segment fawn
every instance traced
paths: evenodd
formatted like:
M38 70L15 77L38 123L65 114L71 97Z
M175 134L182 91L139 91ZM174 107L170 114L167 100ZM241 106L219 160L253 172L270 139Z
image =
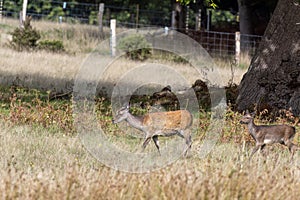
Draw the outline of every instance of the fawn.
M297 145L293 144L292 141L295 135L295 127L287 125L256 125L254 122L253 115L251 115L247 110L245 115L244 115L240 121L241 124L247 124L248 126L248 130L250 134L255 141L256 145L252 152L250 156L250 160L254 154L260 149L260 152L264 148L266 144L270 144L279 143L288 147L288 148L291 153L291 159L298 148Z

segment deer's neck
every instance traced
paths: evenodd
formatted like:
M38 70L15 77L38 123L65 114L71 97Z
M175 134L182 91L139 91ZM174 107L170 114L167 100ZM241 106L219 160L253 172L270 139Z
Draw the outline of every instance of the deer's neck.
M252 118L248 125L248 129L251 136L255 139L256 137L257 130L257 126L255 124L253 119Z
M142 131L143 131L143 119L140 117L135 116L131 114L129 114L126 120L131 126Z

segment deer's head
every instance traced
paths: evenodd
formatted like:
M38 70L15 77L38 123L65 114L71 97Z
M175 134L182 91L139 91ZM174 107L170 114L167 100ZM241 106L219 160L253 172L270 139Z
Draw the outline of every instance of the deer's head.
M121 107L116 113L116 115L114 119L111 121L115 124L127 119L128 115L130 114L129 111L129 105L128 105Z
M243 124L249 124L253 119L253 117L254 113L252 113L250 114L248 110L247 110L244 116L241 118L240 123Z

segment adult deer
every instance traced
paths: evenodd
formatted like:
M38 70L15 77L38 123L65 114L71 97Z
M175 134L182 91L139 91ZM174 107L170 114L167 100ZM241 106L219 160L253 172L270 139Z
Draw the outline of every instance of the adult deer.
M265 144L270 144L279 143L288 147L288 148L291 153L291 159L298 148L298 146L294 144L293 143L292 141L295 135L295 127L287 125L255 125L253 117L247 110L246 113L242 118L240 121L241 124L247 124L248 126L248 130L250 134L255 141L256 145L252 152L250 156L250 160L254 154L260 149L261 151L267 145Z
M175 111L163 112L150 113L140 117L132 115L129 111L129 106L125 106L118 110L116 114L115 119L113 119L113 123L118 123L124 120L128 122L129 125L141 131L145 134L145 139L142 146L144 150L152 138L153 141L160 155L160 149L158 140L158 136L168 136L177 135L185 139L186 144L186 148L184 150L184 156L186 156L188 151L191 147L192 142L191 137L191 131L188 129L191 127L193 119L191 113L186 110L179 110Z

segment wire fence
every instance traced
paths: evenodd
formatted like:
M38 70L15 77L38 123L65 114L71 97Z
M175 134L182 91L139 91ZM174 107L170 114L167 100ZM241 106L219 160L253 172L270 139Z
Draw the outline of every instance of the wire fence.
M82 23L94 25L98 25L99 4L56 1L38 1L39 8L34 7L29 5L27 9L27 15L29 15L36 19L50 20L53 21L69 23ZM109 27L110 25L110 19L116 19L117 23L117 27L135 28L140 27L168 27L171 29L172 10L167 9L163 11L155 10L146 10L140 9L135 5L128 7L105 5L102 21L103 25ZM200 30L202 31L196 31L192 29L183 29L178 31L184 32L201 44L213 57L231 57L236 55L236 34L232 33ZM261 36L253 35L240 35L240 48L242 52L247 52L251 57L255 52L261 39ZM4 1L2 8L2 16L9 17L18 18L22 5L18 5L17 3L10 3L14 1Z
M194 39L201 44L203 48L204 48L214 57L231 57L236 55L237 47L236 49L237 42L236 33L231 33L211 31L197 31L189 30L188 35L189 35ZM246 52L248 55L252 57L258 47L261 40L262 36L241 34L239 39L240 43L240 51L242 52Z
M65 22L76 22L93 24L97 23L99 8L99 4L93 3L80 3L76 2L54 1L38 1L39 3L34 4L39 6L32 6L29 4L27 8L27 15L29 15L36 19L45 19L49 20L58 21L61 19ZM137 9L135 4L130 7L114 6L105 4L105 15L103 16L103 20L104 24L109 24L110 19L115 19L118 21L119 25L127 27L134 26L136 25L136 16L139 15L138 20L139 26L168 26L170 23L172 11L170 10L165 11L151 10ZM17 18L22 7L18 2L10 1L4 1L2 15L8 17L12 17Z

